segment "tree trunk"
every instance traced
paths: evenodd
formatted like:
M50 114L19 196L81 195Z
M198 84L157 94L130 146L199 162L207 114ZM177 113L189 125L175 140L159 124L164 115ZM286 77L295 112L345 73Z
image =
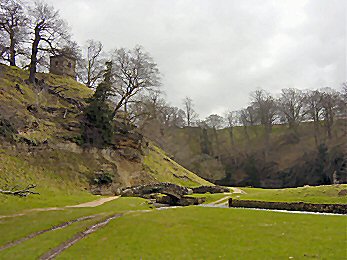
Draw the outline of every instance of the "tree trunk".
M36 70L37 62L37 58L38 48L40 40L40 31L38 27L35 27L35 37L32 46L32 52L31 56L30 69L29 82L33 83L35 82Z
M10 54L9 63L10 61L10 66L16 66L15 57L16 53L15 48L15 42L13 29L11 29L10 36L10 49L9 47Z
M250 140L247 128L246 124L244 127L244 132L247 140L249 141Z
M234 144L234 140L233 127L229 127L229 134L232 147Z
M328 111L328 113L326 117L326 125L328 138L331 139L332 137L332 130L333 120L333 116L331 112L332 111Z
M264 140L264 159L265 163L267 161L270 148L269 145L270 147L270 136L272 129L272 125L270 125L266 124L265 127L265 131L264 135L265 133Z
M313 120L314 118L314 131L315 145L318 146L319 142L320 144L319 123L319 116L317 112L316 115L315 113Z

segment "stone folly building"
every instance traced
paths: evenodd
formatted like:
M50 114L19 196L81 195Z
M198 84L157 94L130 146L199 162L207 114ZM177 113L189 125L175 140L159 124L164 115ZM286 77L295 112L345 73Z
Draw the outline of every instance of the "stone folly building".
M73 78L76 79L76 59L65 55L57 55L55 56L51 56L50 59L50 73L52 73L58 75L68 76Z

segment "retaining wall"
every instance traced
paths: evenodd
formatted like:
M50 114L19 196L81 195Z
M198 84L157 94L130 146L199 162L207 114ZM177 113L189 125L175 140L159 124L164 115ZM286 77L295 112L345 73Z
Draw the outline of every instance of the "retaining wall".
M229 207L257 208L264 209L273 209L282 210L299 211L318 212L325 213L330 213L347 214L347 204L319 204L299 202L269 202L265 201L243 200L235 200L231 198L229 200Z

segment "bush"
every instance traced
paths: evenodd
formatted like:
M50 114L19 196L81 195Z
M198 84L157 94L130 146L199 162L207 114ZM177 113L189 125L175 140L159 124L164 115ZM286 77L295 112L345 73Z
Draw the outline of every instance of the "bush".
M6 119L2 118L0 118L0 136L4 137L5 139L10 140L10 141L14 139L14 135L17 134L17 131L10 121Z
M108 185L112 183L113 181L113 174L105 172L97 172L92 179L92 184L97 185Z

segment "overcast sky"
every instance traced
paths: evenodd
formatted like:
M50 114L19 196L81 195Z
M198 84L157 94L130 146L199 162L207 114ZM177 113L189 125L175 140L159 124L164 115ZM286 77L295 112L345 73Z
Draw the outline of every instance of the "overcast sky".
M82 46L87 39L101 40L107 50L122 47L131 48L138 44L142 45L156 61L163 76L163 88L166 93L166 99L173 105L181 107L184 96L191 97L201 118L213 113L223 114L225 110L236 110L248 105L250 92L259 87L276 94L283 88L295 87L300 89L330 87L340 89L341 83L346 81L346 0L340 0L204 0L46 0L60 10L61 17L67 20L76 41Z

